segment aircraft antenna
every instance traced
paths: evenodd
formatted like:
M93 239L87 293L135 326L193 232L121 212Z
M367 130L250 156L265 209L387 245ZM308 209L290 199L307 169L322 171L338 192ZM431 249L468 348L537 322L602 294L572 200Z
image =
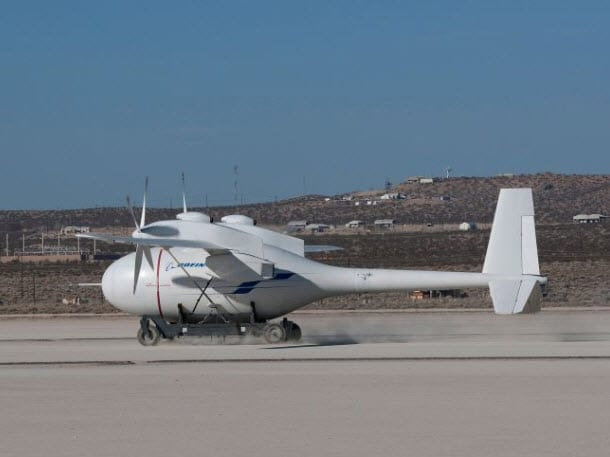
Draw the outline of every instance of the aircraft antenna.
M183 171L181 175L182 185L182 196L183 208L183 212L186 213L187 211L186 198L185 193L186 195L185 186L185 175Z
M238 202L238 165L234 165L233 167L234 181L234 201L236 205Z

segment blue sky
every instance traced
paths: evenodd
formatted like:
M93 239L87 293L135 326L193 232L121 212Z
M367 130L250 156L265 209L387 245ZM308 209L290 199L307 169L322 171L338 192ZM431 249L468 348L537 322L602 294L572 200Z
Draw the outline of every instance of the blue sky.
M456 175L494 175L500 172L610 173L610 2L376 1L145 1L64 2L3 1L0 19L0 209L122 206L126 193L139 200L145 176L150 176L150 199L156 207L179 201L181 171L187 175L187 193L192 204L229 204L234 201L233 166L238 164L239 192L247 203L310 193L333 194L351 190L382 187L386 178L397 183L409 175L440 175L448 164Z

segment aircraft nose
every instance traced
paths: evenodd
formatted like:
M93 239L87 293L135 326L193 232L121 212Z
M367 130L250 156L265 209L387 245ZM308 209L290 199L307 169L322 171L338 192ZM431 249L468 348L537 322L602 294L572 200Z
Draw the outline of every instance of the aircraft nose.
M135 259L135 254L129 254L112 263L106 270L102 278L102 290L106 299L110 304L119 309L126 312L133 312L132 308L136 299L133 293L133 275Z
M114 291L115 290L114 285L116 265L116 261L105 270L102 279L102 290L103 294L107 301L111 303L113 306L118 307L116 303L116 299Z
M135 253L131 253L112 263L106 270L102 278L102 290L105 297L108 302L115 307L125 312L136 314L143 314L154 312L156 304L154 297L155 288L146 287L146 283L151 283L154 277L154 272L147 266L145 261L140 271L140 275L135 293L133 289L134 285Z

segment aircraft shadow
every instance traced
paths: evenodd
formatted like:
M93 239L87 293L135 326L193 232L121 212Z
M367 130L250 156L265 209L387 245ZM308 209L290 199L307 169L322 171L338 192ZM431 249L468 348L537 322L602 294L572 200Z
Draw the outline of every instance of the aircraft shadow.
M330 346L335 346L352 345L359 344L359 342L353 339L350 338L346 339L338 339L328 340L313 342L308 342L303 344L299 344L287 346L282 346L266 347L262 349L269 350L293 349L295 348L321 347Z

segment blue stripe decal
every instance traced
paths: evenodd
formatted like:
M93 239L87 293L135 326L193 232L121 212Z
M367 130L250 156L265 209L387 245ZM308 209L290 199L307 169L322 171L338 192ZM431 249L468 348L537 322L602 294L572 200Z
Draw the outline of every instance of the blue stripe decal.
M269 280L265 281L250 281L244 282L238 285L235 291L228 294L247 294L254 290L257 285L262 282L269 282L277 280L285 280L291 278L295 274L291 272L283 272L282 273L278 273L275 277Z
M282 273L278 273L274 278L274 279L279 280L283 280L288 279L294 275L294 273L289 272L286 272Z
M230 294L247 294L253 290L254 288L255 287L251 287L249 288L239 288L237 289L233 292Z

